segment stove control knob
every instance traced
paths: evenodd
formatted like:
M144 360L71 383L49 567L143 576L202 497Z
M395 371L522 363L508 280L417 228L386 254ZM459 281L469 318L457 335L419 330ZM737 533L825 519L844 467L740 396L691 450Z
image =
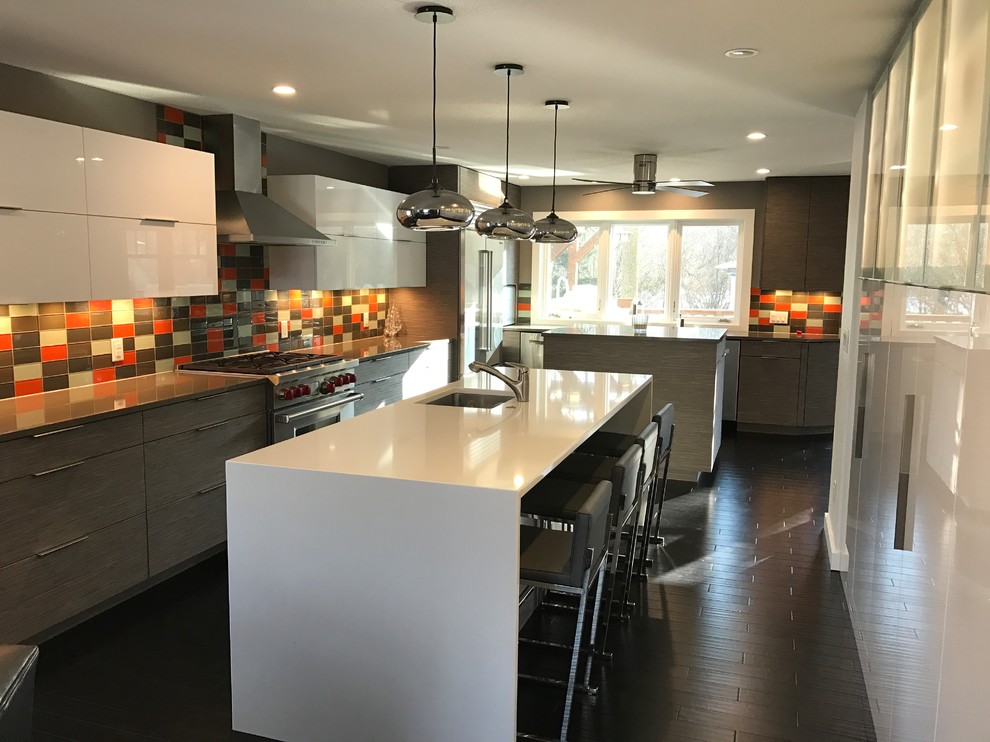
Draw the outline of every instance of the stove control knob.
M335 382L338 386L341 386L347 383L347 379L346 375L340 375L336 377Z
M293 398L293 392L292 388L284 388L279 394L280 399L285 400L289 400Z
M311 387L307 384L305 384L300 387L302 396L309 396L311 393Z
M352 373L348 373L347 375L349 384L350 383L356 383L357 379L356 374Z
M321 394L329 394L335 392L335 387L333 383L328 380L324 380L320 385L319 390Z
M302 394L302 387L296 386L291 388L293 398L299 398Z

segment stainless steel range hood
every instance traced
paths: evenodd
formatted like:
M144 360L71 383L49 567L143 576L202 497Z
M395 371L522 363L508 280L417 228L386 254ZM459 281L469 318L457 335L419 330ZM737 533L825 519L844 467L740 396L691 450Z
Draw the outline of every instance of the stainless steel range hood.
M319 246L332 245L333 241L262 194L261 122L230 114L203 116L203 129L205 149L214 154L217 192L216 197L218 242L263 244L268 245Z

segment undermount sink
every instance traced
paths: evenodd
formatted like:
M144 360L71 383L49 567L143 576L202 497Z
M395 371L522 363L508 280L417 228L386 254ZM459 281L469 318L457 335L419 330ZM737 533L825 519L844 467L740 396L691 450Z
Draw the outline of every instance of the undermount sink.
M514 399L516 395L497 392L463 391L457 391L429 400L424 401L423 404L468 408L491 409Z

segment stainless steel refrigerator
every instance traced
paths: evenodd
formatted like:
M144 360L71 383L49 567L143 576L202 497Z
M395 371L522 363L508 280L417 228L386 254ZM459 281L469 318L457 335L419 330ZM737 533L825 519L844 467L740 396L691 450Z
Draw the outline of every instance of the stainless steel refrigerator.
M492 364L500 361L503 327L516 321L516 289L511 252L515 247L514 242L484 238L469 228L463 232L462 252L461 299L460 374L469 373L468 364L474 361Z

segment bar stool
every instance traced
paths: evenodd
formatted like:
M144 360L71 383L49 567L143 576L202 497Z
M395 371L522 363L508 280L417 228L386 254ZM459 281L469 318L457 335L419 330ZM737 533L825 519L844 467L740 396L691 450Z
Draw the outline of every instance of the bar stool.
M638 478L642 457L642 448L634 443L619 459L607 459L585 456L573 456L565 460L578 459L561 470L561 465L530 490L521 500L521 514L544 521L570 523L588 495L587 485L611 482L610 514L612 563L610 569L610 586L606 606L610 607L616 584L618 556L621 545L622 530L636 511ZM604 656L609 656L604 652L611 612L607 609L603 618L599 652Z
M578 595L579 601L568 676L566 681L520 675L521 679L532 680L566 688L560 741L566 740L581 651L587 599L591 586L597 582L597 589L593 607L589 645L594 646L602 588L604 581L603 568L606 559L609 528L609 509L612 493L611 482L601 482L583 492L585 500L574 513L572 531L551 530L529 525L520 525L520 582L525 585ZM586 664L585 685L590 678L591 656ZM518 734L518 738L539 739L531 735Z

